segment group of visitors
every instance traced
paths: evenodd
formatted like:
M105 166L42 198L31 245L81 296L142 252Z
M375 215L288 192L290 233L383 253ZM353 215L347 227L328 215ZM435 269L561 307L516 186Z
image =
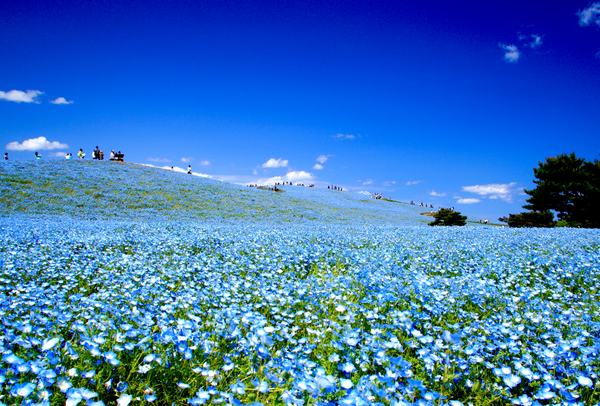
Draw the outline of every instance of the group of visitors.
M422 202L421 201L418 205L422 207L431 208L433 208L433 204L429 204L425 203L425 204ZM416 201L415 203L412 199L410 203L412 205L416 205Z
M97 160L104 160L104 152L100 150L98 146L92 151L92 159ZM117 154L111 149L110 158L111 161L123 161L124 155L119 150ZM77 154L78 159L85 159L86 154L84 153L82 147ZM65 159L69 160L72 159L73 155L72 153L65 153ZM35 159L38 160L42 158L42 154L36 151L35 154ZM3 160L7 161L9 160L8 153L9 152L5 152ZM191 166L189 166L188 171L191 175Z
M489 223L488 219L483 220L480 218L478 222L482 224L489 224Z
M329 186L328 184L328 189L339 191L344 191L344 189L340 187L336 186Z
M380 200L383 199L382 193L377 193L373 196L371 197L374 199Z

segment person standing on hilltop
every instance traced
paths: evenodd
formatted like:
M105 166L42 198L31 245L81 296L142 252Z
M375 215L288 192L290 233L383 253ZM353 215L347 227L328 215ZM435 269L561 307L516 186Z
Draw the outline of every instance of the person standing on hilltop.
M188 169L187 172L188 174L192 174L192 172L191 165L188 165Z
M79 159L84 159L85 157L85 153L84 153L82 148L81 148L78 153L78 155L77 153Z
M4 160L7 161L9 159L8 156L8 152L6 152L4 156Z
M41 154L39 152L35 152L35 155L36 159L39 159L37 160L41 159Z

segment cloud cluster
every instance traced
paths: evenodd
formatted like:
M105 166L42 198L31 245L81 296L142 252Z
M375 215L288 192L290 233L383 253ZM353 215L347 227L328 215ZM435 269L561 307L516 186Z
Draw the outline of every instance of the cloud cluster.
M448 195L445 193L439 193L434 190L431 190L429 193L431 196L442 197Z
M40 103L36 99L36 97L44 93L40 91L36 90L28 90L25 92L18 90L11 90L7 92L0 91L0 99L11 101L18 103L24 102L25 103Z
M287 167L289 161L288 160L284 160L281 158L277 159L271 158L269 160L261 165L262 168L278 168Z
M211 166L210 165L210 161L208 160L204 160L200 161L200 166L207 167Z
M156 157L150 157L146 159L151 162L172 162L169 159Z
M517 184L516 182L512 182L507 184L492 184L482 185L466 186L462 187L463 191L475 194L486 197L490 199L500 199L507 202L512 202L512 195L515 191L514 189Z
M423 181L420 180L416 181L407 181L406 184L407 185L409 186L418 184L422 182Z
M181 160L181 162L185 163L189 163L188 164L194 161L194 158L192 157L182 157Z
M283 176L277 176L269 178L262 178L254 182L248 182L261 185L288 182L294 183L299 182L311 181L315 179L314 175L308 172L304 171L291 171Z
M504 49L506 51L504 57L505 61L508 63L514 63L518 62L519 59L521 54L516 45L507 45L500 43L499 44L500 48Z
M356 138L357 138L357 136L350 134L343 134L339 133L336 135L331 136L334 138L345 140L352 140Z
M313 167L313 169L317 170L321 170L324 169L324 166L318 163L316 163Z
M316 160L318 163L323 164L328 160L328 158L332 156L333 155L320 155Z
M10 143L6 145L6 149L10 151L36 151L45 150L64 149L68 148L69 145L56 141L49 142L45 137L41 136L40 137L26 140L21 143L15 141Z
M388 187L386 186L391 186L397 183L396 181L386 181L382 183L382 185Z
M71 104L74 102L72 101L68 101L63 97L59 97L54 100L50 101L50 103L60 105L67 104Z
M470 204L479 203L480 201L480 199L472 198L466 198L454 197L458 199L457 202L459 204Z
M600 26L600 2L595 2L588 7L582 10L580 10L576 13L579 18L579 26L588 26L592 24L596 24L596 25Z

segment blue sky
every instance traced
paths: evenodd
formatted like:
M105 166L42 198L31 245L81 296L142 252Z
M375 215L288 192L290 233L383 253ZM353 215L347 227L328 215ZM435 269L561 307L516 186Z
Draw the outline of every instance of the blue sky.
M600 151L600 2L579 1L481 2L394 2L276 1L160 2L156 1L50 2L28 0L0 5L0 144L12 159L32 159L36 149L47 159L83 148L89 159L96 144L104 151L121 150L129 162L186 168L190 163L194 172L235 183L262 183L277 180L340 186L352 191L380 192L397 200L424 202L491 219L521 211L526 197L521 189L533 187L533 168L547 157L573 152L592 161Z

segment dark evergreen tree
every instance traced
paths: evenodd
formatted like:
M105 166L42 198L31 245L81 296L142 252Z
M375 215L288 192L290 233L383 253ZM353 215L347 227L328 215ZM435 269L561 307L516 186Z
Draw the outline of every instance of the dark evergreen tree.
M538 168L534 168L534 172L536 188L531 190L524 190L531 197L527 199L528 204L523 207L534 212L547 212L551 210L557 213L558 219L566 221L571 227L600 227L600 218L597 213L600 206L600 161L588 162L581 158L577 158L574 152L569 155L565 154L547 158L545 163L540 162ZM538 215L538 220L543 218Z
M526 212L519 214L510 214L507 222L510 227L520 228L525 227L539 227L550 228L555 226L554 217L554 213L547 211L542 212Z
M436 219L427 225L434 226L462 226L466 225L466 221L467 217L462 215L458 212L448 209L441 209L432 216Z

